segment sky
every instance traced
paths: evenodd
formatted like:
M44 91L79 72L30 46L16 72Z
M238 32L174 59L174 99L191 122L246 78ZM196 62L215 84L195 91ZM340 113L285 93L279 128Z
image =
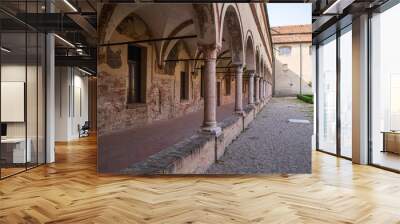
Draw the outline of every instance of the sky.
M267 6L268 14L271 27L280 26L290 25L311 24L311 18L312 14L311 9L311 3L268 3Z

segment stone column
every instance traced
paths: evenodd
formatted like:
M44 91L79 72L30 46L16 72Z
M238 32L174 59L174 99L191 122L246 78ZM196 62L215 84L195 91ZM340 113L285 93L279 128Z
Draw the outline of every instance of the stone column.
M263 85L264 83L264 79L262 77L260 80L260 100L263 101L264 101L264 85Z
M255 102L257 105L260 101L260 89L259 91L260 83L259 85L260 81L260 77L258 76L256 76L255 79Z
M254 71L249 71L249 95L248 93L249 100L248 100L250 105L254 105L254 75L255 77Z
M235 91L235 112L241 114L243 113L243 69L242 65L234 65L235 69L236 86Z
M216 83L216 60L217 54L220 48L216 44L212 45L204 45L198 46L203 53L205 61L204 70L204 85L205 83L204 90L204 117L202 129L203 131L212 133L217 134L221 132L221 128L217 126L216 115L217 102Z
M266 90L266 80L264 80L263 83L263 95L265 101L267 97Z

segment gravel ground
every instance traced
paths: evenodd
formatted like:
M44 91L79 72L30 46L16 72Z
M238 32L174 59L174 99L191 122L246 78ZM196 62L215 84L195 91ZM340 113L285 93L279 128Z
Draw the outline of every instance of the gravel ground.
M311 138L313 130L313 120L312 115L313 105L305 103L295 98L284 97L286 98L272 98L269 102L245 131L233 142L228 146L224 154L217 163L213 164L206 173L217 174L239 174L300 173L311 173ZM310 124L298 123L289 123L287 119L305 119L310 121Z

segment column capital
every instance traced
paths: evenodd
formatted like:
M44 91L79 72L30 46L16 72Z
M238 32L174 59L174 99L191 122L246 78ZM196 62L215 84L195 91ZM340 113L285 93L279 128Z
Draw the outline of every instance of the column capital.
M248 76L250 77L254 77L255 75L255 70L247 70Z
M232 66L235 70L236 73L242 73L243 71L243 65L241 64L233 64Z
M198 45L199 51L203 53L204 55L204 59L217 59L218 51L219 53L221 49L221 45L219 44L213 43L215 44L200 44Z

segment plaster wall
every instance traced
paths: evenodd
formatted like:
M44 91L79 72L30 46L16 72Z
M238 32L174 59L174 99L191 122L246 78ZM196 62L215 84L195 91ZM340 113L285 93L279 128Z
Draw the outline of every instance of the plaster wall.
M274 44L274 48L277 49L287 46L292 48L290 55L280 55L278 51L275 49L275 92L276 96L294 96L301 93L304 94L313 94L312 84L312 49L310 51L311 43L289 43L285 44ZM299 87L301 82L301 88Z

